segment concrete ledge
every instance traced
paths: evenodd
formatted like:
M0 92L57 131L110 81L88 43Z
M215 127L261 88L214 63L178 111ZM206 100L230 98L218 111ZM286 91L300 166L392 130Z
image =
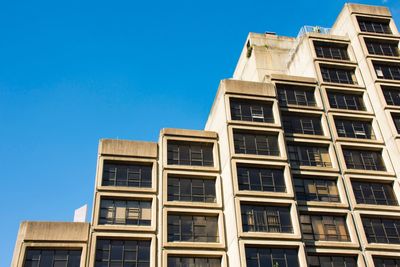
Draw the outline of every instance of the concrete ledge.
M36 222L26 221L21 223L20 228L21 239L24 241L61 241L82 242L86 242L88 241L90 225L89 223L65 222Z
M99 155L111 155L130 156L143 157L156 158L158 150L157 143L152 142L132 141L125 140L107 139L101 139L99 143Z
M220 88L226 93L231 93L247 95L264 96L276 97L276 94L274 86L272 83L265 83L245 81L240 80L226 79L227 80L222 80L220 84Z
M282 74L272 74L271 76L271 80L279 81L283 81L296 82L303 83L316 84L317 82L318 81L314 78L301 76L294 76Z
M348 8L348 9L350 13L362 14L369 15L375 15L382 16L391 17L391 13L389 9L387 7L381 6L364 5L360 4L354 4L348 3L344 5Z
M218 137L217 133L212 131L192 130L185 129L169 128L164 128L160 131L160 135L179 136L191 137L210 138L215 139Z

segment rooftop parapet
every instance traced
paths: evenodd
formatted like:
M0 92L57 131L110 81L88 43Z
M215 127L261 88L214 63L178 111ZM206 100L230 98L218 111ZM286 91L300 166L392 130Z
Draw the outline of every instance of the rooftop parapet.
M112 139L101 139L99 143L99 147L98 151L99 155L108 155L129 156L140 157L157 158L157 143L153 142L135 141L122 140Z

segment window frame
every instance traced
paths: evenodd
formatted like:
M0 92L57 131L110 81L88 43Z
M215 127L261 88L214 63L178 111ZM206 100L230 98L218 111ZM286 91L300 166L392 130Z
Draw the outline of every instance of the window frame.
M229 111L229 116L228 120L239 123L248 123L252 124L255 123L265 125L272 124L277 124L275 113L275 101L268 99L251 98L249 97L247 98L230 95L227 102ZM235 119L234 120L234 115L232 111L233 107L232 103L234 103L234 102L242 104L243 103L248 104L250 107L253 104L261 103L270 108L270 110L271 120L264 121L266 117L263 117L263 121L253 121L254 117L252 113L252 116L251 114L252 120ZM263 114L265 113L263 109Z
M227 267L227 257L225 252L224 251L212 250L192 250L188 251L188 250L167 249L166 249L163 249L162 254L162 262L168 262L168 257L170 256L193 257L198 257L202 258L206 257L213 258L220 258L221 260L221 267Z
M359 79L358 74L358 70L356 66L350 65L345 65L323 64L317 64L319 70L318 74L322 83L330 84L334 84L338 85L343 86L357 87L362 86L362 80ZM329 81L323 78L325 74L324 75L323 69L327 69L329 76ZM335 75L338 80L338 81L333 80L334 78L329 71L335 71ZM340 80L345 78L344 76L342 77L339 76L344 75L345 72L346 74L346 79L344 79L350 82L340 82ZM337 71L343 71L341 74Z
M325 41L318 39L313 39L312 42L314 49L314 53L316 58L320 60L331 60L344 62L347 61L347 62L352 60L351 59L349 51L349 45L348 43L332 41ZM319 47L322 47L322 52L324 55L324 51L323 49L324 47L329 49L329 53L331 54L331 57L326 57L325 55L321 56L319 56ZM340 55L340 58L335 58L333 54L332 48L338 50Z
M315 84L302 84L286 82L275 82L276 92L276 96L278 100L278 104L281 108L284 107L290 108L289 107L303 108L312 109L321 109L321 104L318 98L318 91ZM302 99L297 99L296 95L300 97L301 94L299 93L296 94L296 88L300 89L297 91L302 91L306 103L310 102L310 105L300 105L299 102ZM293 91L294 98L295 96L295 101L290 101L295 103L289 103L287 93L288 92L282 93L280 92L286 90ZM315 99L308 99L307 92L311 92L308 96L312 96ZM281 102L283 94L285 97L285 104Z
M353 88L344 90L339 90L330 86L322 86L323 95L325 100L327 104L327 109L333 111L340 111L341 113L358 114L371 114L371 106L369 100L366 96L366 91L362 89L357 89ZM340 102L347 104L344 106L349 106L350 102L352 99L356 107L360 106L363 109L347 109L342 106L339 106ZM346 95L353 97L347 100L341 98ZM335 101L336 107L331 104L331 99ZM357 104L354 97L357 97Z
M388 36L393 35L393 32L391 24L391 19L379 17L363 16L355 16L355 21L357 26L360 33L367 34L387 35ZM360 22L366 22L364 21L371 22L382 23L387 22L387 26L389 30L389 31L378 32L374 31L363 31Z

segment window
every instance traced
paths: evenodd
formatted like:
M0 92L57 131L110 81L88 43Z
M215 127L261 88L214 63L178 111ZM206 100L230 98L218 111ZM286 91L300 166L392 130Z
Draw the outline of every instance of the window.
M374 133L372 129L372 122L370 121L362 121L364 120L357 121L349 119L335 118L335 124L337 131L338 136L341 137L353 138L362 139L376 139Z
M285 133L291 133L291 134L295 133L302 134L319 135L323 135L323 133L321 123L321 117L319 116L309 116L301 114L286 114L282 116L283 126Z
M400 267L400 259L398 258L385 257L373 256L373 260L374 264L375 267Z
M286 192L286 188L284 180L284 169L275 169L263 167L252 167L244 165L238 165L237 170L239 190L260 191L267 192Z
M350 238L347 229L345 216L327 215L318 215L300 214L300 220L303 237L303 239L307 240L324 241L350 241Z
M339 194L337 186L335 180L323 179L294 177L294 181L297 200L304 201L311 201L332 202L340 202Z
M322 76L323 81L326 82L334 83L349 84L357 84L355 76L355 70L353 69L335 67L321 66L320 68Z
M201 166L214 166L213 157L213 143L190 142L168 141L168 164L178 165Z
M242 154L268 155L271 156L279 156L278 141L278 136L276 135L259 132L258 133L250 132L234 131L234 141L235 153Z
M314 41L314 45L317 57L322 58L340 60L349 60L349 57L347 51L347 44L332 43L324 42Z
M328 98L330 106L330 107L340 109L365 111L366 109L364 103L363 98L361 94L357 94L341 93L333 91L328 91Z
M334 256L326 255L309 255L307 256L308 266L311 267L357 267L357 256L352 256L332 255Z
M382 183L364 182L360 182L352 181L352 185L357 204L387 205L398 205L394 194L392 186L389 184Z
M102 198L100 204L100 209L99 224L106 224L129 225L140 225L147 226L151 224L151 201L137 200L128 200L118 199Z
M135 163L122 162L108 161L104 161L103 169L102 186L122 186L135 187L150 188L152 185L152 165L142 165Z
M357 17L358 23L361 31L363 32L367 32L383 34L392 34L391 30L389 26L389 20L379 20L371 18L369 18Z
M377 78L381 79L396 80L400 80L400 65L390 64L373 63L374 67L377 77Z
M81 250L50 249L34 248L27 248L25 258L24 267L46 267L50 266L65 267L79 267L81 259Z
M298 254L297 249L286 249L274 248L250 246L245 246L246 261L246 265L250 267L294 267L299 267Z
M216 203L216 196L215 179L206 179L185 177L169 176L168 179L168 201L178 201L195 202Z
M221 259L219 258L203 257L190 257L172 256L168 256L168 267L191 267L189 266L198 267L220 267L221 265Z
M400 134L400 114L398 113L392 113L391 116L392 114L392 118L398 134L399 132Z
M365 42L369 53L373 55L377 55L388 56L398 57L399 55L398 42L376 39L365 39Z
M400 88L394 87L382 86L382 90L387 104L390 105L396 106L400 106Z
M292 167L308 166L323 167L327 167L331 168L332 165L327 147L313 146L314 147L303 145L296 145L288 144L289 157L290 163Z
M242 227L244 232L260 232L283 233L293 233L293 229L290 217L290 208L288 207L271 206L263 205L257 205L241 204Z
M365 150L347 149L343 149L343 152L346 165L348 169L372 170L377 171L386 171L386 170L381 153L382 152Z
M219 242L218 229L218 217L216 216L189 215L170 214L168 216L168 242Z
M291 105L302 106L307 106L312 107L316 106L316 103L314 93L314 88L312 87L297 86L293 85L283 84L277 84L277 89L279 104L283 106Z
M146 267L150 266L150 245L151 241L145 240L129 240L107 239L97 239L96 246L95 267L111 266L115 267L136 266L141 266Z
M264 102L266 101L248 100L231 98L230 101L231 112L232 120L247 121L258 122L273 123L274 121L272 106L272 103Z
M400 244L400 219L391 219L372 217L362 217L362 221L364 229L367 239L369 243L375 243L396 244Z

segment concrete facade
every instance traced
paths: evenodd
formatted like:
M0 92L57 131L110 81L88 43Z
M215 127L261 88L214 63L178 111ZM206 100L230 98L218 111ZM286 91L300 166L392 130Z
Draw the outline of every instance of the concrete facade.
M24 266L25 261L38 262L47 250L81 250L79 266L223 266L227 267L266 266L280 267L287 266L400 266L400 72L399 33L388 8L347 3L331 29L316 27L304 27L296 38L265 34L249 33L232 78L221 81L204 130L161 129L158 143L103 139L99 145L96 183L91 224L25 222L21 224L16 244L12 266ZM64 251L66 262L70 254Z

